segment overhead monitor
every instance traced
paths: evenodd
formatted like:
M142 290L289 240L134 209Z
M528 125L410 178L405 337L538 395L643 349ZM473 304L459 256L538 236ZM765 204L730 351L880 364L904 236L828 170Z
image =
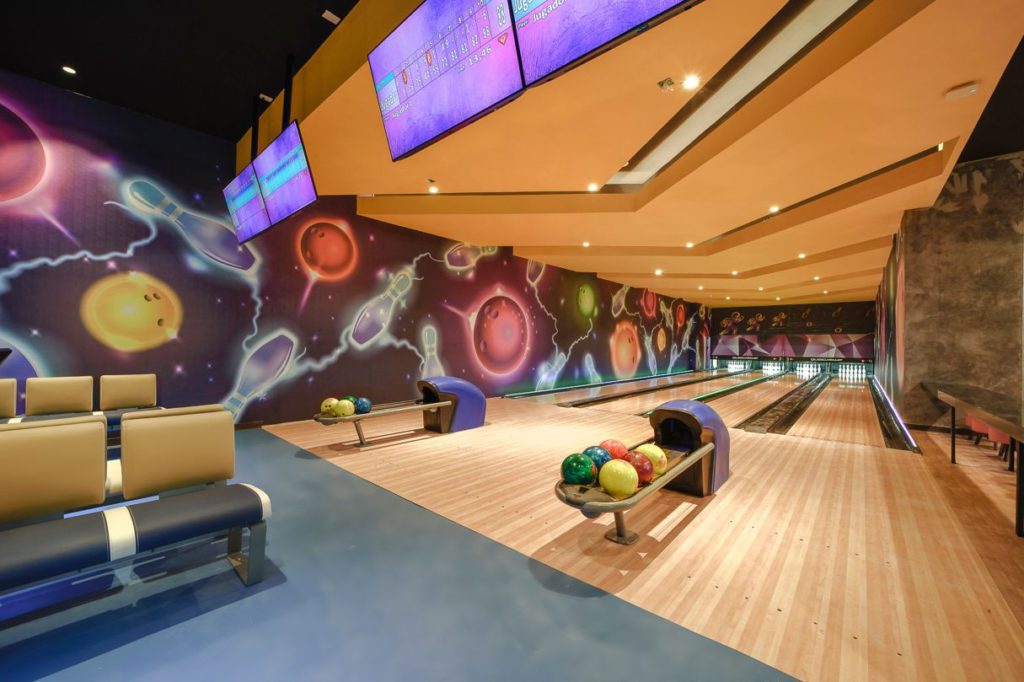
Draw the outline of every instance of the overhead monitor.
M523 89L509 0L426 0L369 54L369 62L392 159L398 160L496 108Z
M223 191L231 220L239 242L246 242L268 228L271 224L256 177L252 164L248 164L242 171Z
M512 0L512 4L525 83L528 86L582 61L623 38L647 28L651 23L668 17L669 13L696 4L693 0Z
M270 223L276 224L316 201L317 195L297 121L293 122L253 160L253 165Z

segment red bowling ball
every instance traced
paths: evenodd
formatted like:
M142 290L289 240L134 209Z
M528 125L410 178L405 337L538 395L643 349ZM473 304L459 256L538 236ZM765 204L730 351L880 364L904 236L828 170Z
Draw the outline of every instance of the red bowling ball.
M314 276L322 280L337 281L348 277L354 270L358 261L356 244L347 225L343 221L339 224L324 221L314 223L305 228L301 234L298 245L299 257Z
M628 462L636 469L641 486L651 482L654 477L653 465L650 459L640 452L630 451L623 459Z
M611 455L612 459L625 459L629 452L628 448L620 441L614 439L610 439L601 443L599 446L603 448Z
M516 370L522 362L527 351L528 329L526 316L519 304L508 296L498 295L487 300L477 312L473 325L473 337L475 352L482 365L490 372L500 375L508 374Z

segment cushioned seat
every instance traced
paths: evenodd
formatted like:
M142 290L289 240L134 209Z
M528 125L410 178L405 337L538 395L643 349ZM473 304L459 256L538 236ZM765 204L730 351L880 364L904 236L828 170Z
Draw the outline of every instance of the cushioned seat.
M271 516L270 501L266 494L254 487L240 484L206 489L154 501L0 531L0 591L47 580L202 536L247 527L264 532L262 523ZM262 578L263 538L250 540L246 582L251 585ZM235 534L229 543L229 551L240 551L240 535Z

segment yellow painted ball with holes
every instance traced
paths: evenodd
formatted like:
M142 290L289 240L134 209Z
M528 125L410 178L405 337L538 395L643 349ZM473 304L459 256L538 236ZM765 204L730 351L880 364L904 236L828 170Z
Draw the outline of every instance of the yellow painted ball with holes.
M81 321L92 337L113 350L134 353L159 347L176 338L183 322L184 312L180 299L171 286L157 278L142 272L130 272L109 275L94 282L82 295L79 307Z

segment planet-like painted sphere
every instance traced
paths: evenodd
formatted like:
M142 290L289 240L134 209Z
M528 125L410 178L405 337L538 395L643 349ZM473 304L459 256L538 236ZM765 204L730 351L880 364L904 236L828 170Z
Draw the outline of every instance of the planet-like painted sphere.
M81 321L89 333L98 341L115 350L126 352L138 352L156 348L176 338L183 322L184 311L176 292L165 282L142 272L130 272L106 276L93 283L82 296L79 307Z
M611 365L616 378L623 379L635 376L641 357L641 349L636 327L631 320L624 320L617 323L610 340Z
M685 328L687 319L685 307L682 303L676 307L675 312L675 317L676 327L681 330Z
M505 295L497 295L487 300L481 307L476 315L473 325L473 337L476 354L482 365L490 372L500 375L509 374L518 368L525 356L527 350L528 330L526 315L518 303Z
M667 335L664 327L659 326L655 334L655 341L658 352L663 353L667 347Z
M580 314L586 319L593 317L597 311L597 298L594 289L588 282L580 285L577 290L577 304Z
M330 222L317 222L310 225L302 231L298 243L299 257L314 276L322 280L335 281L345 279L355 270L358 259L357 247L348 225L342 221L338 223Z
M639 302L640 308L645 317L652 319L657 315L657 295L651 289L646 289L641 293Z
M562 477L565 482L569 484L573 484L588 485L594 482L597 476L597 469L593 461L585 455L580 453L573 453L564 459L561 467Z
M599 483L609 495L617 499L623 499L631 496L637 491L639 484L639 476L634 466L625 460L615 459L606 464L601 470L599 477Z
M47 164L45 151L39 138L27 123L11 110L0 103L0 203L16 199L27 194L38 185L44 176Z
M594 463L598 471L612 458L609 452L600 446L592 446L587 448L583 452L583 454L589 457Z

